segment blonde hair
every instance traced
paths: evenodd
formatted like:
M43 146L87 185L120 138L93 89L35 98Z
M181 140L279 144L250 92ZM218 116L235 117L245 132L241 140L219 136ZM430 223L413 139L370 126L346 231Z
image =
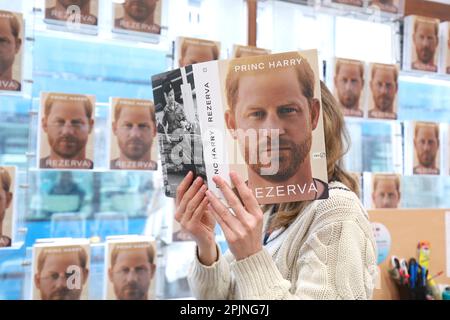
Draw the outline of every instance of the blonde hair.
M0 167L0 178L1 186L5 192L9 192L11 187L11 177L9 173L4 167Z
M355 178L343 168L342 160L350 145L350 139L346 129L343 115L335 99L325 84L321 80L321 93L325 141L327 156L327 172L329 181L337 181L342 183L355 193L359 195L359 185ZM279 204L275 215L270 224L269 229L274 230L278 228L290 225L296 218L312 201L303 201L301 202L291 202ZM261 208L265 211L269 209L271 205L266 205Z

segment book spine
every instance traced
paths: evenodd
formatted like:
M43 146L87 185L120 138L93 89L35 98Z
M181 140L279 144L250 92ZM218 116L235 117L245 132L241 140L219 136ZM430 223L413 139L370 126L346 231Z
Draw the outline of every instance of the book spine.
M226 128L224 118L225 103L222 100L220 80L219 65L217 61L212 61L193 65L194 77L194 81L196 92L196 100L202 138L204 159L206 170L208 189L220 198L224 198L221 192L212 179L215 175L219 175L231 185L229 177L228 154L226 146L225 133Z

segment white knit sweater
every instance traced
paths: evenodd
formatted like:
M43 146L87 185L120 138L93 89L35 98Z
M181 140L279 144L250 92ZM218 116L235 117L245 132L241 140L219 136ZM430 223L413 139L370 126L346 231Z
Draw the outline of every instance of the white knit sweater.
M328 199L312 201L287 229L280 229L273 232L262 251L237 262L229 250L223 255L219 252L219 259L212 266L205 266L200 263L197 255L190 269L188 279L192 291L196 299L371 299L377 273L377 260L376 247L367 213L357 196L344 185L338 182L329 183L330 190ZM266 225L271 209L264 214Z

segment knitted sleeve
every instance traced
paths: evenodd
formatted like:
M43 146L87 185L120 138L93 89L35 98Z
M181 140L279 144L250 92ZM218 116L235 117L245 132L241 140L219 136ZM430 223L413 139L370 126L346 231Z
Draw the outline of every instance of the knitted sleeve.
M196 260L191 271L190 284L195 297L202 299L292 299L371 299L377 270L376 259L376 248L365 210L358 206L354 199L338 196L326 200L315 209L314 220L309 227L311 231L306 234L306 239L299 239L291 229L292 238L288 237L284 241L291 244L277 254L286 264L279 267L289 271L284 278L270 254L265 249L243 260L235 261L229 253L227 258L222 257L210 267L203 266Z
M194 297L197 299L207 300L208 299L217 300L232 299L231 287L232 285L229 262L234 258L228 250L223 256L219 248L217 245L218 260L210 266L205 266L199 261L197 247L194 260L189 271L188 278L188 282Z
M309 227L310 231L306 235L306 239L299 244L299 238L295 238L295 231L291 232L292 236L284 240L293 243L284 251L277 254L286 257L287 265L281 267L289 272L284 279L272 258L265 249L246 259L231 263L231 271L235 275L236 289L242 299L371 299L377 272L376 256L376 248L366 211L358 204L356 196L339 195L330 197L315 208L314 219Z
M309 238L301 250L298 261L298 274L296 284L297 289L296 294L303 299L371 299L377 270L376 259L376 252L372 242L367 235L355 221L338 221L324 226Z

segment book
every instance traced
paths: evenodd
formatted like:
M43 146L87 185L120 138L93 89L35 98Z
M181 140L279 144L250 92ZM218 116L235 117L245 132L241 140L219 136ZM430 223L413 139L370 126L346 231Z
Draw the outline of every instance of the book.
M126 236L107 238L105 245L104 300L150 300L155 298L155 293L157 258L156 242L152 237L130 235Z
M368 2L370 7L379 9L381 11L389 13L397 14L403 12L404 5L404 1L402 0L372 0Z
M369 66L369 71L368 78L370 79L368 85L369 89L368 91L369 95L368 104L368 118L389 119L397 119L398 99L398 88L399 66L392 64L387 64L371 63Z
M441 172L441 143L442 139L441 134L440 124L435 122L415 121L405 123L405 136L404 140L405 148L405 174L410 175L439 175Z
M90 248L89 241L85 239L66 238L68 239L46 239L46 241L38 241L33 245L32 258L32 275L31 279L32 283L31 287L32 291L31 296L32 300L87 300L89 287L90 255Z
M233 47L232 58L239 58L243 57L254 56L270 54L272 52L271 51L267 49L259 48L252 46L234 45Z
M401 199L402 191L401 180L401 175L393 173L375 173L365 172L363 177L364 183L364 200L366 208L377 209L386 209L401 208Z
M88 170L93 169L94 165L93 159L94 153L94 127L95 105L95 97L91 95L69 94L64 93L42 92L40 100L40 108L38 138L38 150L39 160L38 167L42 169L79 169Z
M149 100L121 98L110 98L111 109L110 120L110 158L109 156L110 169L115 170L157 170L157 162L159 153L156 135L156 127L155 108L153 102Z
M0 10L0 32L2 36L2 46L0 52L0 64L1 68L0 75L0 91L18 92L22 91L23 49L25 40L24 33L24 20L22 14L10 11Z
M98 0L69 1L51 0L45 0L44 22L58 30L85 33L97 33L99 5Z
M362 1L364 0L331 0L331 3L341 4L353 6L359 7L363 7L364 2ZM328 2L330 2L330 0L325 0Z
M190 65L198 63L216 60L220 59L220 54L221 46L220 42L203 39L194 38L186 37L177 37L176 42L176 61L178 61L178 67L181 68Z
M201 63L152 76L154 103L162 106L158 134L160 145L163 173L167 196L175 197L176 187L190 170L205 180L209 189L219 197L224 197L211 178L218 174L232 186L229 176L231 170L237 172L246 182L260 204L266 204L328 198L328 182L320 90L318 57L316 50L308 50Z
M440 53L439 44L439 28L440 20L437 19L413 15L405 17L404 21L403 62L403 70L416 70L428 72L437 72Z
M440 73L445 74L450 74L450 22L446 21L447 22L443 22L440 24L441 44L441 54L440 69Z
M351 59L335 58L334 63L333 73L334 95L340 106L344 116L357 117L364 117L364 102L366 89L365 84L366 69L364 61L355 60Z
M157 1L145 1L125 0L120 3L116 2L112 2L113 20L113 31L115 32L133 35L146 36L153 36L161 34L161 19L163 0Z
M17 167L13 166L0 166L0 200L2 204L0 214L0 248L11 247L15 240L16 222L17 217L16 212L17 185L16 183Z

